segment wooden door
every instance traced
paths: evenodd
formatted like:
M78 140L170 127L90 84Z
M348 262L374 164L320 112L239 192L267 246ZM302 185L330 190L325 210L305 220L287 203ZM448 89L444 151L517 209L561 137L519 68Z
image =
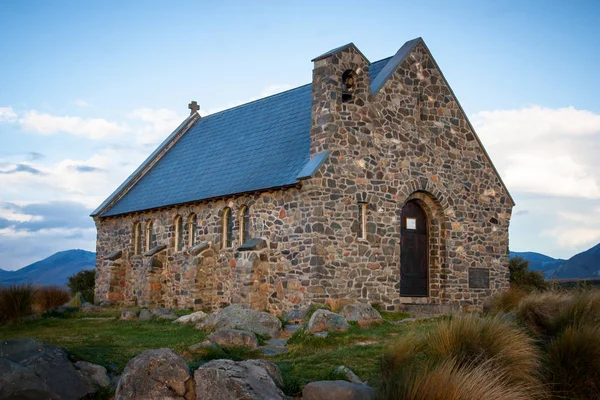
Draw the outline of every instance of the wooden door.
M401 248L400 271L400 296L419 297L428 296L428 272L429 274L428 255L429 251L428 246L427 220L424 212L417 202L411 201L406 203L402 210L401 224Z

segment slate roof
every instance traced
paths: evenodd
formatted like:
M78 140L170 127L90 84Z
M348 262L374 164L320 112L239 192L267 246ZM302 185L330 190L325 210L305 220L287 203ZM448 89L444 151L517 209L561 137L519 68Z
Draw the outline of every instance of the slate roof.
M327 153L318 154L310 158L310 139L312 96L312 85L308 84L294 89L200 118L181 137L131 189L112 206L107 207L127 185L176 135L192 117L186 119L128 179L91 215L104 217L229 195L296 184L299 180L308 178L326 161ZM372 63L369 67L369 73L373 81L391 57ZM347 47L347 45L327 53L336 52Z

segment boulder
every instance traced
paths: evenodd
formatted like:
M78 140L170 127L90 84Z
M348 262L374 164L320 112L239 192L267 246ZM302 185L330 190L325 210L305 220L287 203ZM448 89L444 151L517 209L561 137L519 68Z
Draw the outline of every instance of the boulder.
M95 305L91 303L85 302L80 307L80 311L83 313L99 313L106 312L106 309L102 307L98 306Z
M373 400L375 397L375 392L373 388L366 385L356 384L342 380L337 380L333 381L322 381L312 382L304 386L302 400Z
M195 371L194 378L196 385L196 399L226 400L239 399L251 399L256 400L263 399L274 400L287 398L281 390L282 380L279 368L275 365L264 360L251 360L236 362L229 360L213 360L203 365Z
M137 320L137 314L135 311L131 310L123 310L121 313L120 320Z
M194 384L189 367L184 359L169 349L159 349L146 351L129 361L122 374L115 395L115 400L136 399L162 399L166 400L175 399L184 399L188 400L195 399Z
M79 399L94 394L96 390L75 368L69 360L65 351L55 346L45 344L33 339L18 339L0 342L0 399Z
M169 315L173 313L171 308L167 308L160 307L150 310L152 314L156 317L159 317L163 315Z
M88 380L99 387L103 388L107 387L111 385L111 380L107 373L106 369L102 366L82 361L77 361L74 365Z
M218 348L218 346L214 343L209 340L204 340L203 342L197 343L192 345L187 348L190 350L204 350L214 348Z
M198 311L196 312L182 316L172 322L182 324L188 324L197 323L203 320L207 317L207 314L202 311Z
M143 321L145 322L150 321L153 319L154 315L147 309L141 309L139 315L139 321Z
M326 331L345 331L349 329L349 325L345 318L340 315L327 310L320 309L315 312L310 319L307 327L307 331L311 333L321 332Z
M274 338L278 336L281 329L281 321L274 315L264 312L260 312L244 308L240 305L232 305L206 317L203 321L196 325L198 329L219 331L220 330L235 329L244 330Z
M357 322L359 326L364 327L383 322L383 319L380 313L368 303L353 303L343 307L340 313L348 321L352 321Z
M352 370L345 366L341 365L342 366L339 366L334 370L334 374L340 375L344 377L345 379L346 380L352 383L359 384L364 384L364 383Z
M165 320L169 321L173 321L179 318L178 317L178 316L174 314L165 314L158 316L156 319L159 321L165 321Z
M310 306L300 307L296 307L289 311L285 314L285 319L287 323L294 324L298 324L302 322L306 317L308 313Z
M212 342L217 344L223 348L234 348L245 347L253 349L258 348L258 341L256 335L251 332L240 330L233 330L226 330L218 331L208 335L208 339Z

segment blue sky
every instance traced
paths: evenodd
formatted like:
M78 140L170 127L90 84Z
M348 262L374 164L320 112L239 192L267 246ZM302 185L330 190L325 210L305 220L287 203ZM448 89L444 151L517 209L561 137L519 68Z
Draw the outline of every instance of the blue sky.
M114 190L186 115L189 100L198 100L205 114L310 82L313 57L352 40L372 62L391 55L406 41L418 36L424 38L518 203L511 224L511 249L537 251L557 257L568 257L600 242L600 104L598 100L600 53L600 2L590 1L473 1L373 2L335 1L270 2L96 1L1 1L0 8L0 268L15 269L60 250L77 247L94 250L96 233L89 212Z

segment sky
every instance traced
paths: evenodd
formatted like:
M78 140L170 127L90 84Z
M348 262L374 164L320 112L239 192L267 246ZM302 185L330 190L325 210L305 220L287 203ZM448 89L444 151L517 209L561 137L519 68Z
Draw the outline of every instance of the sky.
M393 55L405 41L421 36L433 54L516 201L510 228L510 248L514 251L534 251L565 259L600 242L600 73L600 1L510 1L260 1L66 1L0 0L0 269L13 270L62 250L77 248L95 251L96 230L90 214L156 147L189 113L188 102L197 100L204 115L311 82L313 57L352 41L372 62Z

